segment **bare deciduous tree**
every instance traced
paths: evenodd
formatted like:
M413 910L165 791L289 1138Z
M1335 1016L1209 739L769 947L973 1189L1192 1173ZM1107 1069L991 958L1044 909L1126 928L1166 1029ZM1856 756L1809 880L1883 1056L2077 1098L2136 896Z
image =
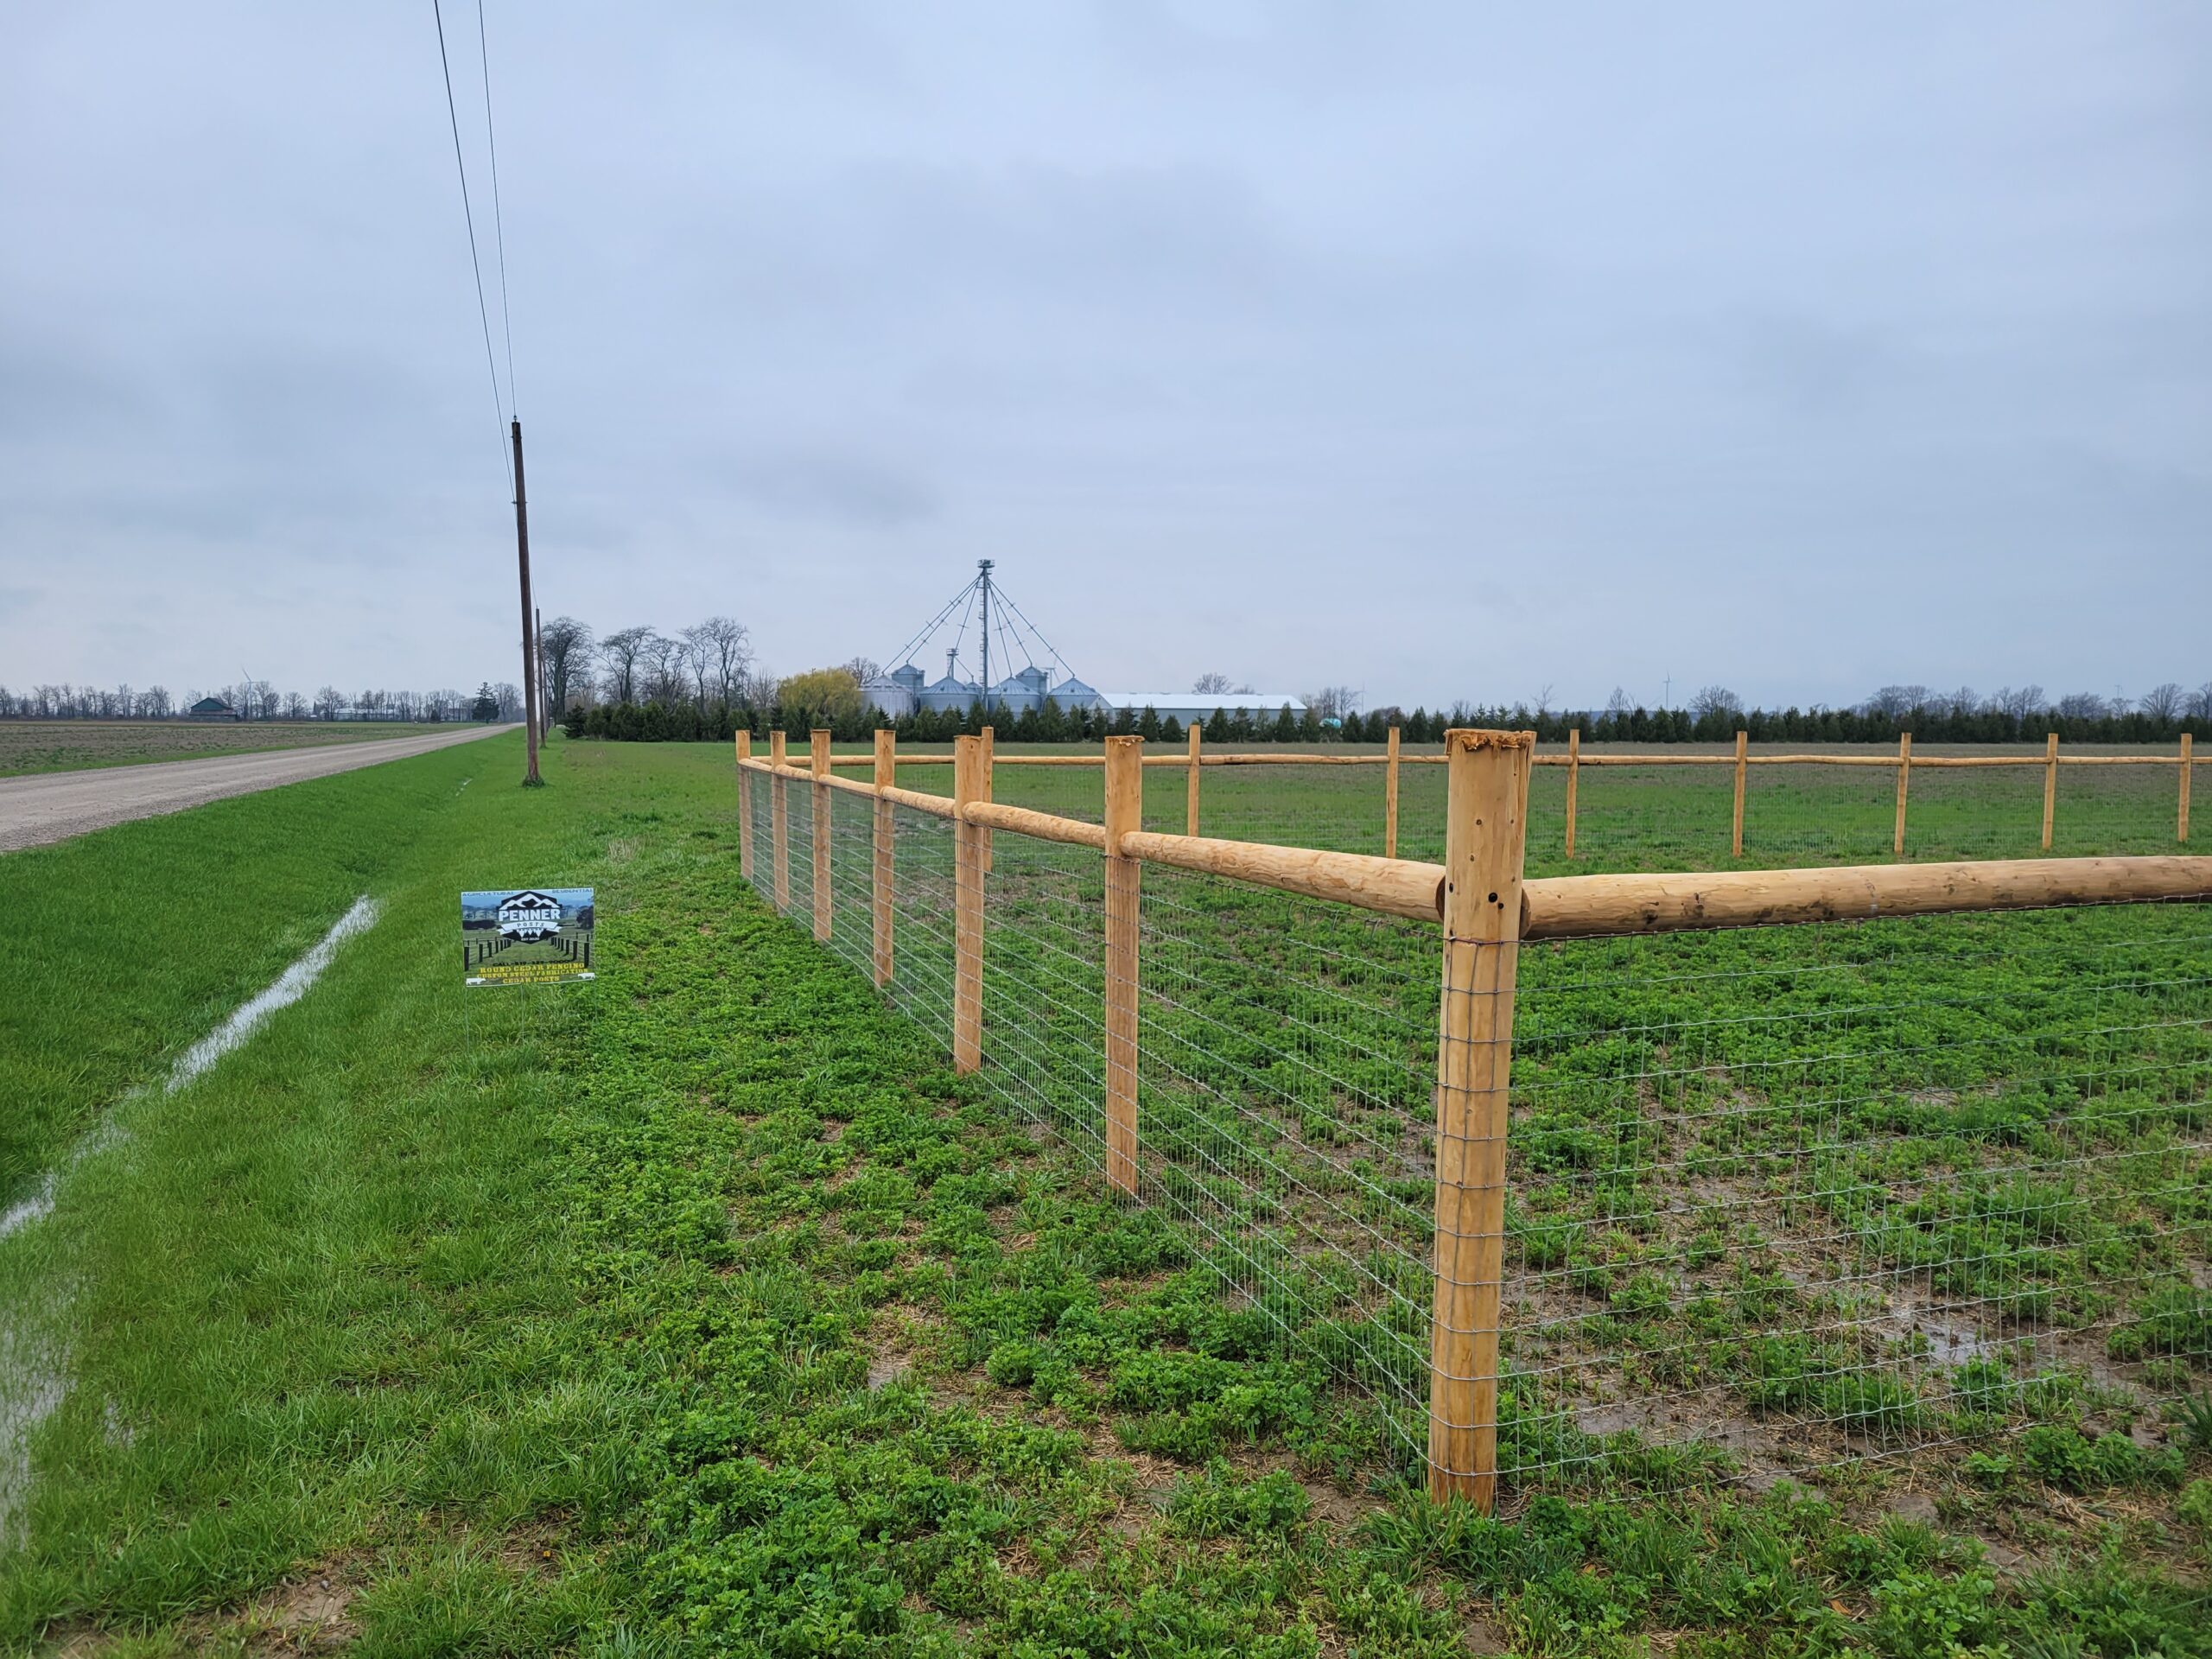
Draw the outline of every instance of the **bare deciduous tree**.
M1730 689L1716 684L1709 684L1698 691L1690 702L1689 710L1694 716L1701 718L1710 715L1742 715L1743 707L1740 698Z
M618 630L605 636L599 641L599 654L607 673L607 691L610 700L621 704L637 701L639 668L649 642L658 637L652 627L641 626Z
M700 626L712 648L716 700L724 706L733 705L742 700L753 658L748 630L732 618L719 614L707 618Z
M647 698L665 703L678 701L683 694L684 643L682 639L654 632L651 634L641 648L641 660L646 666L644 690Z
M575 618L563 615L544 625L538 634L552 709L556 714L568 707L572 693L582 686L589 672L594 648L592 629Z
M2138 699L2138 708L2145 716L2162 724L2172 722L2180 718L2186 702L2183 688L2177 683L2167 682L2153 688Z
M1866 701L1866 713L1894 721L1916 709L1929 707L1934 696L1924 684L1886 684Z
M1217 695L1228 693L1232 690L1230 677L1218 671L1207 671L1198 675L1191 687L1193 695Z
M1301 693L1301 697L1318 720L1339 721L1357 710L1363 695L1361 690L1342 685L1334 685Z

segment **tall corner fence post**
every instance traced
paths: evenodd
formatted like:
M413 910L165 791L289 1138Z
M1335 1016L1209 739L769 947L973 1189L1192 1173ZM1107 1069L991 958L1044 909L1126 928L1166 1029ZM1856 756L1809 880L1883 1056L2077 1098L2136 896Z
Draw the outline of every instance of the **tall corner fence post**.
M874 804L872 893L872 962L874 982L880 987L888 986L893 976L894 804L880 792L895 786L896 767L895 733L888 728L878 728L874 734L874 783L879 793Z
M829 942L832 931L831 804L830 786L831 732L817 728L810 731L810 763L813 778L811 859L814 934L817 940Z
M750 882L753 874L753 856L750 772L746 765L751 756L751 732L741 728L735 732L734 743L738 788L739 831L741 877Z
M987 801L994 800L995 728L988 723L981 728L980 739L981 772L977 798ZM988 876L992 868L993 847L992 832L987 828L979 830L979 842L982 872Z
M1908 792L1911 765L1911 733L1900 733L1896 784L1896 805L1892 855L1902 858L1905 849Z
M780 730L771 732L769 760L772 772L771 791L774 872L774 901L780 912L789 907L789 842L787 789L784 771L787 764L786 734Z
M1447 811L1436 1110L1434 1269L1428 1448L1430 1495L1439 1500L1464 1497L1487 1514L1496 1501L1508 1109L1528 794L1535 734L1456 729L1446 734Z
M1565 816L1565 857L1570 861L1574 857L1576 836L1577 801L1580 761L1580 730L1579 726L1570 729L1568 735Z
M955 738L954 774L955 830L955 958L952 1046L955 1073L969 1074L980 1068L984 911L984 830L967 820L966 809L973 803L988 798L982 737L963 734Z
M1740 728L1736 734L1734 754L1732 855L1740 859L1744 850L1744 831L1747 775L1747 732Z
M2191 769L2193 762L2193 734L2184 732L2180 738L2179 784L2178 791L2177 842L2185 845L2189 839Z
M1106 738L1103 782L1105 841L1105 1161L1108 1183L1130 1197L1137 1194L1141 864L1121 852L1122 837L1141 829L1143 739L1135 735Z
M1384 857L1394 858L1397 855L1400 791L1400 766L1401 728L1394 722L1387 730L1385 760Z
M2047 851L2052 847L2058 766L2059 738L2056 731L2047 734L2044 785L2042 823L2041 847Z
M1200 725L1194 720L1189 729L1186 790L1186 816L1185 834L1194 837L1199 836L1200 808L1201 746L1202 732Z

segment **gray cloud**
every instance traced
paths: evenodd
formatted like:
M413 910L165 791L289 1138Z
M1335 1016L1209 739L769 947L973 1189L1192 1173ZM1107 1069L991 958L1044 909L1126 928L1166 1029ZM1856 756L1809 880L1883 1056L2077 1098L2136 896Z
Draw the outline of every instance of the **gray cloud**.
M779 669L887 651L983 557L1090 679L1174 684L1213 666L1261 682L1348 681L1405 702L1516 697L1550 683L1569 701L1719 680L1758 700L1850 699L1887 680L2069 684L2202 677L2212 508L2211 87L2212 17L2190 9L1738 5L1590 16L1428 4L1362 10L1303 3L599 8L489 3L517 359L540 595L604 625L739 614ZM455 683L508 676L512 516L428 19L238 0L188 12L107 0L25 18L0 77L0 681L229 678L244 653L278 682ZM463 106L474 183L485 192L480 126Z

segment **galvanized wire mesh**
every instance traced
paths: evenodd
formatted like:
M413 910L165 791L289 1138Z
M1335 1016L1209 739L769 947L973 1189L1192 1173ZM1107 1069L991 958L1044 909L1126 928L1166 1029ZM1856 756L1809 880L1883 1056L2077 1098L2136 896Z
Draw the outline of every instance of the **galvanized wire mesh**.
M2026 1418L2039 1395L2149 1402L2212 1361L2212 922L2200 903L1917 918L1522 946L1515 1046L1505 1324L1509 1384L1501 1468L1520 1485L1557 1483L1656 1443L1724 1458L1750 1473L1799 1469L1986 1433Z
M2122 1411L2212 1375L2212 911L2174 902L1509 945L1517 969L1503 1215L1488 1247L1445 1230L1456 1274L1497 1251L1497 1466L1508 1497L1599 1479L1726 1468L1752 1478L1987 1437L2063 1406ZM1409 1464L1427 1454L1434 1338L1440 938L1436 928L1151 865L1141 873L1138 1126L1140 1195L1171 1218L1230 1296L1370 1400L1386 1439ZM1104 862L1095 851L1001 831L991 834L985 893L981 1085L1100 1166L1104 1164ZM951 1048L957 830L947 819L892 808L893 968L884 994ZM873 973L877 802L830 791L830 949ZM813 785L785 783L785 913L812 925ZM778 893L773 786L756 775L747 787L754 887ZM1484 995L1478 966L1445 999Z

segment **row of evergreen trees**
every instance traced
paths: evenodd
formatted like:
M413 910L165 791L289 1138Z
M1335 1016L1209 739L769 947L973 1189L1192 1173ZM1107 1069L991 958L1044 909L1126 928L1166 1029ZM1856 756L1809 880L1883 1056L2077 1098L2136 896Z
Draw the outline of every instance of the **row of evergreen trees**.
M2139 712L2084 718L2044 714L2019 717L1993 710L1916 709L1897 715L1849 709L1711 711L1533 712L1526 709L1460 706L1441 712L1384 710L1346 716L1339 728L1325 728L1309 709L1302 717L1286 704L1271 718L1217 709L1202 726L1207 745L1383 741L1394 720L1406 745L1440 743L1446 728L1484 727L1535 730L1545 743L1561 743L1578 727L1586 741L1722 742L1744 728L1753 743L1892 743L1910 731L1918 741L1995 743L2038 741L2052 730L2068 743L2144 743L2175 741L2183 732L2212 738L2212 721L2196 716L2165 721ZM1182 723L1148 707L1139 713L1063 709L1049 698L1043 709L1014 715L1001 703L988 719L980 703L964 712L922 710L889 721L874 710L837 716L829 722L837 741L861 741L887 723L903 743L941 743L991 725L1003 741L1020 743L1095 742L1108 735L1137 734L1168 745L1185 740ZM571 709L563 723L569 736L636 741L729 741L740 728L762 739L777 728L802 742L822 717L812 710L651 702Z

